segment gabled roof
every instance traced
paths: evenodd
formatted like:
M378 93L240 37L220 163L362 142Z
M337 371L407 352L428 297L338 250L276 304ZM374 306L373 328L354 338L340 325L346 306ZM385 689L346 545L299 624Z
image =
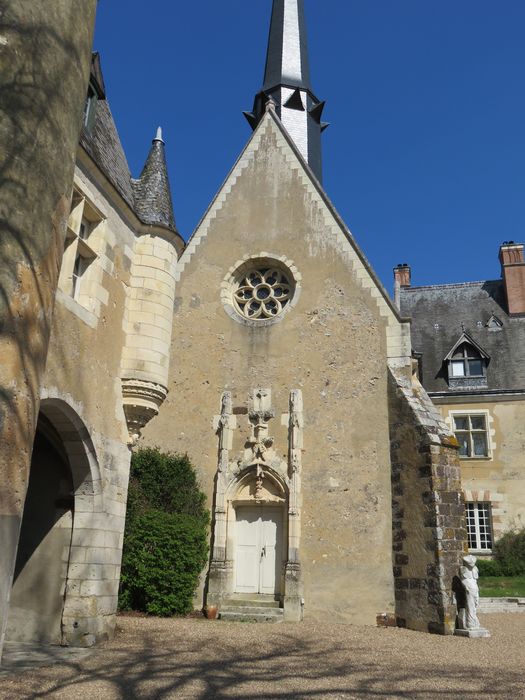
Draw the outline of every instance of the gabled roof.
M349 269L363 289L367 291L375 301L388 326L387 333L387 350L389 358L410 358L410 331L408 323L404 323L396 308L359 247L294 142L275 113L273 105L269 102L264 116L252 135L226 179L190 238L177 266L176 279L180 279L185 267L196 252L199 246L207 237L211 223L221 210L225 200L249 164L258 157L265 157L259 150L260 144L266 134L274 133L276 146L283 154L291 170L297 173L307 195L318 208L319 216L323 216L331 230L331 241L341 258L346 261ZM282 191L282 196L286 198L286 193Z
M445 355L444 361L451 360L453 356L461 345L465 343L470 345L474 347L483 359L490 359L490 357L476 341L467 333L463 332L459 338L446 356Z
M446 368L442 362L463 332L492 359L487 370L488 391L525 390L525 319L508 317L503 280L496 280L416 287L402 287L400 291L400 308L403 315L412 318L412 348L422 355L421 365L423 384L429 392L450 392ZM492 317L496 317L502 325L496 333L489 323Z

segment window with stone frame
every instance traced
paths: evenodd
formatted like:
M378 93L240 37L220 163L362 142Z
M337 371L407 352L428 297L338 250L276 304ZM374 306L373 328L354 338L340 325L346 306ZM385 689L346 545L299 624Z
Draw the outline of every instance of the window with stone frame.
M70 215L68 221L64 253L59 280L59 288L66 294L70 296L83 306L89 309L90 291L88 283L90 275L90 269L97 258L97 254L93 246L93 240L96 229L103 222L103 217L79 190L75 189L73 193Z
M486 458L490 456L489 443L487 427L487 413L460 413L452 415L453 429L460 446L459 453L460 458Z
M483 551L491 551L493 542L491 508L490 502L466 502L466 509L467 530L468 538L468 546L470 550Z

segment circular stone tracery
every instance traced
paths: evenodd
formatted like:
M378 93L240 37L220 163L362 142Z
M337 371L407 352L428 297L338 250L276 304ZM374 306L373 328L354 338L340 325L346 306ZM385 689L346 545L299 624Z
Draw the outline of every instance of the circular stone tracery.
M289 276L276 267L260 266L244 274L237 284L233 292L233 298L236 309L244 318L255 320L263 320L276 317L282 312L289 302L293 291Z

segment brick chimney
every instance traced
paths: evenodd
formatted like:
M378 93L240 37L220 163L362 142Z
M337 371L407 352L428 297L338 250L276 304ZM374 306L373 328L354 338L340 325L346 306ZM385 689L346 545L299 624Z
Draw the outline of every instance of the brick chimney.
M411 269L409 265L405 263L399 264L393 269L394 275L394 302L397 308L400 309L400 291L402 287L410 287L411 283Z
M516 243L513 241L507 241L502 244L499 253L499 258L502 269L502 277L504 282L508 308L508 312L510 316L525 316L525 270L524 245Z

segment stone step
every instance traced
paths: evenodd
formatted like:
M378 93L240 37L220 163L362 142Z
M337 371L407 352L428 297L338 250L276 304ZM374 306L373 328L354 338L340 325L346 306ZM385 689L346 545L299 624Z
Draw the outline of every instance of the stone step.
M254 607L261 608L280 609L280 603L272 598L263 599L257 598L230 598L224 601L222 608L227 607Z
M480 598L478 610L479 614L484 614L510 612L516 612L525 613L525 598L509 597L507 598Z
M234 607L230 608L222 608L219 614L220 620L225 621L269 623L278 623L282 622L284 618L282 609L264 608L251 608Z

